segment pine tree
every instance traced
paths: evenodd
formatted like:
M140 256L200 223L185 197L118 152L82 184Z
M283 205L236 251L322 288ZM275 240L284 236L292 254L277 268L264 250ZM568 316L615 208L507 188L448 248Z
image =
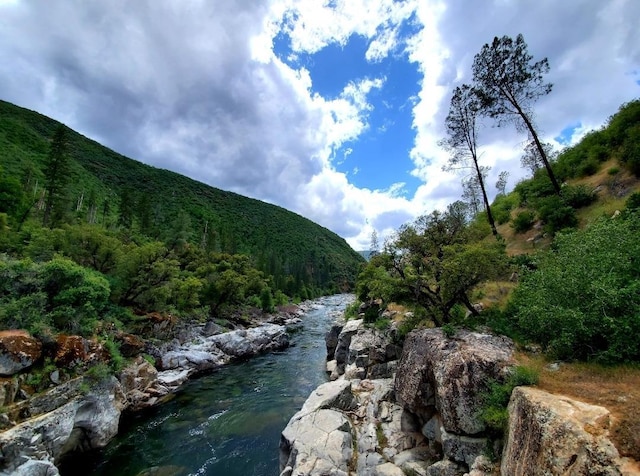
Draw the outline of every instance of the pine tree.
M53 227L60 223L63 219L66 211L67 199L67 186L69 178L70 168L70 163L68 153L68 146L67 131L65 126L60 124L55 131L48 156L45 163L45 192L43 221L43 225Z

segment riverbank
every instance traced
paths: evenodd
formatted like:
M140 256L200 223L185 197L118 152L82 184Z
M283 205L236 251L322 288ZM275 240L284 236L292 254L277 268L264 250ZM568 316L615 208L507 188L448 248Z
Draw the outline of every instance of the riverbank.
M294 310L288 309L286 314L275 316L255 327L210 335L212 326L195 326L182 334L185 338L166 343L156 361L158 368L142 357L135 358L119 376L88 390L81 379L57 387L19 404L28 409L29 417L0 434L1 455L0 470L5 474L58 474L55 465L65 456L79 451L103 447L117 434L120 415L168 402L191 377L225 367L230 363L263 353L285 348L290 343L286 328L300 326L305 316L322 304L323 299L305 303ZM21 411L25 417L28 411Z
M365 325L361 319L334 326L327 336L328 359L327 370L333 381L321 385L312 392L299 412L291 418L281 435L280 452L280 476L307 476L329 474L340 476L362 475L383 476L467 476L568 474L639 475L637 462L621 456L610 440L612 416L606 408L589 404L533 387L517 386L505 411L508 421L504 435L485 418L485 404L492 388L505 382L518 372L514 343L506 337L462 330L448 336L440 329L421 329L410 332L398 353L394 328L382 331Z

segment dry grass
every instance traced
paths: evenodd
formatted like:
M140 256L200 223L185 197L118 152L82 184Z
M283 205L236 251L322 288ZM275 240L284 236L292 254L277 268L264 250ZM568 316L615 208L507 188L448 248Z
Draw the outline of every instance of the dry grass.
M612 367L583 363L563 363L557 371L548 370L548 363L543 357L520 354L518 358L520 364L539 369L540 378L538 387L551 393L564 395L588 403L605 407L612 413L612 424L610 437L621 455L640 461L640 366L620 366Z
M500 308L504 308L513 290L516 286L516 282L506 281L489 281L481 284L475 288L472 294L472 302L481 302L485 309L496 306Z
M616 210L622 210L630 193L640 191L640 180L621 167L616 160L613 159L602 164L600 170L594 175L568 181L572 185L585 185L594 189L599 187L598 200L590 206L577 210L577 215L579 222L579 227L584 227L593 222L603 215L612 216ZM542 234L542 230L532 229L524 233L515 233L509 222L496 227L506 243L506 251L509 256L532 253L538 250L548 248L552 238L548 237L532 240ZM526 208L515 208L511 213L512 218ZM609 175L609 170L614 167L620 168L615 176Z

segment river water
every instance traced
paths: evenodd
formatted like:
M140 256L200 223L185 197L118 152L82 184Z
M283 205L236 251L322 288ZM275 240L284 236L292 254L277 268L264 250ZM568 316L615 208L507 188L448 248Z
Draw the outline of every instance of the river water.
M299 410L311 391L326 380L325 364L326 352L324 337L331 324L353 297L349 295L336 295L314 301L314 308L303 317L303 322L290 336L292 345L283 351L259 356L247 361L223 367L210 374L189 382L176 394L174 399L145 413L121 419L119 435L103 450L85 455L76 455L61 468L61 476L173 476L184 475L249 476L277 476L279 471L278 450L280 434L293 414Z

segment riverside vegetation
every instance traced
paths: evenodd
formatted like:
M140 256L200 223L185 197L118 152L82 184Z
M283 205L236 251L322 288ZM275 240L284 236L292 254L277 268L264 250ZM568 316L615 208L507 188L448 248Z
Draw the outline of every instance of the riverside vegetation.
M25 329L48 342L58 333L75 334L100 340L111 355L112 366L120 368L119 343L113 341L118 331L135 332L153 312L172 319L203 321L213 318L229 327L249 321L256 313L273 311L276 306L351 289L362 258L334 233L282 208L210 187L174 173L150 167L120 155L46 117L0 101L0 326L5 329Z

